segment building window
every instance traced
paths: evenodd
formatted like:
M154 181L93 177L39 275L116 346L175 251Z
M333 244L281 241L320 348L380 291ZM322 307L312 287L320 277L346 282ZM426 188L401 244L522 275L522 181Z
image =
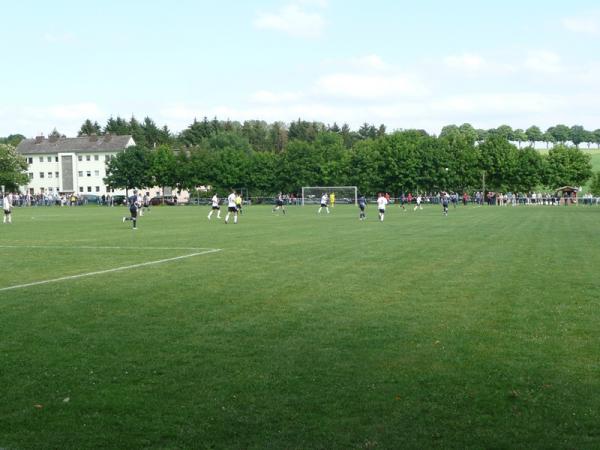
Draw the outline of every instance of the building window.
M79 192L82 193L83 193L84 189L83 191L83 187L79 187Z
M57 155L55 158L55 162L59 162L59 159Z
M39 157L39 162L43 162L43 160L44 162L43 157Z
M48 156L47 158L47 162L52 162L52 157Z
M110 161L110 155L105 155L105 160L106 162Z
M86 161L91 161L91 156L90 155L86 155Z
M83 176L83 171L78 171L78 175L79 177L83 177L84 175Z
M48 190L49 192L53 192L53 187L49 187Z
M38 173L40 174L40 178L43 179L44 177L44 172L42 172Z
M86 171L86 175L87 177L91 177L91 171Z
M95 170L94 172L94 176L99 176L100 174L99 175L99 170Z
M95 154L97 155L94 155L94 160L97 161L99 160L99 155Z
M48 172L48 178L52 178L52 174L53 176L52 172Z
M32 157L28 157L28 163L31 164L33 163L33 159Z
M55 172L55 177L58 178L59 178L59 172Z
M34 174L32 173L28 173L29 180L33 180Z
M83 159L82 155L78 155L78 161L82 161Z
M91 186L88 186L87 188L87 192L92 192L92 190Z
M100 192L100 187L98 186L96 186L95 189L96 192Z

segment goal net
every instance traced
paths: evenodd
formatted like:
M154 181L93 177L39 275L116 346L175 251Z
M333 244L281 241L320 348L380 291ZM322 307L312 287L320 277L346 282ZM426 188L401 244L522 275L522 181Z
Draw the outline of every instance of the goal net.
M328 200L333 192L335 201L336 204L357 204L357 186L315 186L313 187L302 187L302 205L309 204L319 204L323 194L327 194Z

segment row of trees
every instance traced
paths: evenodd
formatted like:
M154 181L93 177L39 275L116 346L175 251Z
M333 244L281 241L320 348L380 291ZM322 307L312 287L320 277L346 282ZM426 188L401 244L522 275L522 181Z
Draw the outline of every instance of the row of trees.
M254 195L271 195L279 191L298 192L302 186L319 185L357 185L362 192L370 195L380 191L407 192L450 190L460 192L481 189L483 175L488 189L517 192L530 191L541 186L552 188L568 185L583 185L592 175L589 155L577 149L558 145L544 155L530 147L519 149L500 136L490 135L482 142L473 142L471 138L460 130L437 137L415 130L385 133L357 141L350 149L346 146L342 135L333 131L318 130L312 140L293 139L288 141L283 152L256 151L247 137L233 131L227 131L203 137L196 145L178 150L167 143L150 149L139 145L120 154L109 162L106 181L108 185L118 188L146 187L155 185L191 189L200 185L209 185L221 191L234 187L245 187Z
M138 145L152 147L164 144L182 147L198 146L202 140L221 133L235 133L246 138L255 151L267 151L280 152L284 151L289 141L298 140L313 142L318 134L327 131L342 135L345 147L350 148L357 142L382 136L387 133L385 125L374 126L365 122L358 130L352 130L347 123L340 126L335 122L331 125L299 119L288 124L281 122L268 123L260 120L250 120L242 123L234 121L223 121L216 118L209 120L205 117L200 121L196 120L179 134L173 134L166 125L160 129L151 118L147 117L140 123L134 116L128 120L119 117L115 118L110 117L104 127L88 119L82 125L78 134L83 135L112 133L117 135L131 134ZM447 136L459 132L473 142L482 142L491 137L496 136L519 143L535 142L562 143L572 142L576 147L582 143L595 144L600 147L600 129L587 130L581 125L568 126L563 124L558 124L543 131L535 125L525 129L514 129L507 124L491 129L477 129L467 123L462 125L448 125L442 129L440 136Z

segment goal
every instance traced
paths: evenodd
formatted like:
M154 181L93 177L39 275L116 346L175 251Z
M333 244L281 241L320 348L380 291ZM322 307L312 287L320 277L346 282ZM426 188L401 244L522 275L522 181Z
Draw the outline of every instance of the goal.
M357 204L357 186L315 186L313 187L302 187L302 205L309 204L319 204L321 197L324 193L329 196L332 192L335 196L335 203L340 204Z

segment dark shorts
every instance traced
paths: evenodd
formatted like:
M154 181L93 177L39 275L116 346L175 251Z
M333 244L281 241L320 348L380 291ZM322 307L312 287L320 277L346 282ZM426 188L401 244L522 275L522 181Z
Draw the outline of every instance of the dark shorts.
M231 212L237 212L237 208L235 207L228 207L228 211Z
M283 201L281 200L277 200L276 202L276 206L283 206Z
M11 211L9 210L4 210L4 214L7 215L11 214Z
M131 210L130 208L130 213L132 218L137 218L137 209L133 208Z
M360 203L359 207L361 211L364 211L365 209L365 205L361 204Z
M323 203L322 202L320 206L322 207L320 208L327 207L327 205Z
M220 210L220 207L218 206L212 206L212 210Z
M384 214L385 214L385 209L379 209L379 213Z

